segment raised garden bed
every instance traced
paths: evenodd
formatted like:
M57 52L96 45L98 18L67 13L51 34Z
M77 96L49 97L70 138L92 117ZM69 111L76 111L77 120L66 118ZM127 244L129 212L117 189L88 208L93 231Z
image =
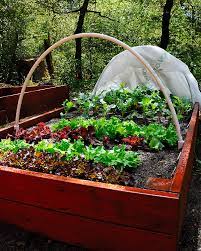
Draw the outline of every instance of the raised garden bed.
M189 127L179 161L173 176L169 179L154 178L150 177L147 181L147 189L123 186L83 180L67 177L60 177L49 174L43 174L7 167L0 167L0 181L1 185L0 194L0 215L1 220L8 223L15 224L28 230L41 233L54 239L94 249L111 250L145 250L151 246L153 250L176 250L184 214L187 193L190 180L194 152L193 151L195 143L198 123L198 105L196 103L192 116ZM21 126L25 128L35 125L36 122L49 120L50 118L58 116L58 111L52 111L31 119L22 121ZM6 128L1 130L2 137L9 131ZM11 133L14 128L10 127L9 132Z
M63 39L53 45L41 55L30 71L24 83L25 87L37 66L47 54L60 45L75 38L88 37L102 38L114 42L131 52L145 67L162 92L169 106L176 129L176 132L166 124L163 114L163 107L167 112L167 104L160 101L160 95L155 96L158 101L151 103L149 98L133 103L133 98L131 104L135 109L144 102L144 108L141 107L149 122L149 106L154 109L160 121L168 126L158 129L155 136L156 125L138 127L131 122L126 122L122 128L121 124L118 133L122 136L118 140L118 146L111 149L95 148L94 142L85 137L91 136L95 132L97 138L97 128L94 123L98 121L99 114L92 126L88 124L87 128L83 129L83 125L79 128L73 128L67 124L62 132L57 132L56 136L40 123L36 131L40 133L39 138L36 133L35 141L50 137L52 141L41 141L34 145L24 141L1 141L1 147L5 150L1 157L1 162L4 166L0 166L0 219L5 222L18 225L28 230L41 233L51 238L93 249L106 250L176 250L180 234L186 201L187 192L190 180L198 122L199 106L195 104L189 127L183 145L182 134L173 104L162 83L153 70L140 55L134 52L131 48L120 41L105 35L93 33L73 35ZM178 147L183 147L178 164L171 176L166 178L148 177L144 188L124 185L110 184L74 178L34 172L5 166L5 163L12 163L12 166L34 170L34 162L39 160L44 161L44 154L48 154L47 160L53 152L56 158L62 156L62 161L75 161L72 170L76 169L76 164L80 165L81 160L95 163L107 164L118 167L122 170L129 167L136 167L139 161L136 153L127 149L124 143L129 143L129 147L133 147L133 143L136 139L146 147L158 150L166 146L174 146L178 139ZM35 125L38 120L45 121L58 114L58 109L19 123L22 95L20 95L16 116L16 126L17 134L13 136L17 139L23 137L30 142L30 134L19 129L19 125L25 128ZM115 103L116 115L122 117L127 116L124 102ZM0 131L1 136L5 137L6 133L12 133L14 127L10 126ZM104 115L114 107L101 102ZM84 102L85 115L90 115L90 102ZM112 143L107 135L101 143L108 142L113 144L117 141L114 136ZM64 113L74 106L67 100ZM19 162L15 166L15 150L19 157ZM32 164L31 168L23 162L28 159ZM111 124L103 127L107 130L112 128ZM60 139L59 143L53 141L55 136ZM35 158L28 158L33 150ZM46 162L44 168L50 170ZM132 131L132 135L128 133L127 129ZM27 153L22 149L27 148ZM116 134L116 128L112 133ZM79 142L79 136L83 137ZM97 111L95 106L93 112ZM157 108L159 108L159 117Z
M21 116L23 118L34 115L38 114L57 108L61 107L62 102L67 98L69 94L69 90L67 86L60 86L56 87L48 86L38 86L34 87L28 87L25 93L22 105ZM12 122L15 118L16 108L19 97L19 94L21 90L21 87L15 87L11 88L0 88L0 125Z

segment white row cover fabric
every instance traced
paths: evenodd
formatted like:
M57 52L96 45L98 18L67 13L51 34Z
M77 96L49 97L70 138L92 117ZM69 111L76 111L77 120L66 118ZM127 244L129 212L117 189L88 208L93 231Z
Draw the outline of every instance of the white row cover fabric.
M139 46L131 48L138 53L150 64L169 92L180 97L185 97L189 99L194 103L198 101L201 107L201 94L199 90L197 81L196 80L189 70L188 66L178 59L159 47L155 46ZM105 68L99 78L94 88L93 93L95 95L99 95L108 91L119 88L120 84L124 82L126 87L132 90L139 84L145 84L153 88L157 88L156 84L153 81L141 63L128 51L124 51L112 58L112 59Z

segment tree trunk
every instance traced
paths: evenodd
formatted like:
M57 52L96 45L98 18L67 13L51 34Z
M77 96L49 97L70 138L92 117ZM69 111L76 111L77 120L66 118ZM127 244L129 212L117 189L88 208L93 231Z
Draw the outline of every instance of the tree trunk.
M167 47L169 43L169 26L171 15L171 11L173 6L174 0L166 0L166 3L163 10L162 27L162 32L160 44L160 47L164 49L167 49Z
M83 76L82 71L82 47L81 38L77 39L76 40L76 50L75 54L76 66L76 79L81 80L82 80ZM81 8L80 7L80 12L78 21L76 29L74 33L75 34L81 33L83 31L83 27L85 16L87 12L88 5L90 0L84 0L84 2Z
M8 68L8 74L6 80L5 78L5 83L6 83L10 84L13 79L13 77L15 78L13 74L15 71L17 74L16 69L16 64L17 58L16 53L18 45L19 39L19 34L17 32L12 36L15 36L15 39L12 46L11 51L12 55L10 61L8 66L7 64Z
M54 69L52 59L52 55L50 52L46 57L46 62L49 74L51 78L54 78ZM44 49L46 50L51 46L50 35L48 31L48 38L46 39L44 39Z

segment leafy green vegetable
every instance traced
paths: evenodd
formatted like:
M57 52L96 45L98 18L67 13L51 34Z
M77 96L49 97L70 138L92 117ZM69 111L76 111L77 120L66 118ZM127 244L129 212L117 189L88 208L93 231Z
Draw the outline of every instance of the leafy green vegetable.
M78 110L82 113L84 117L91 117L99 115L105 116L117 115L122 117L120 118L125 118L133 115L133 118L138 118L138 115L141 115L144 120L148 119L155 122L164 118L170 122L171 120L171 114L169 108L163 95L159 90L151 89L144 85L140 85L132 91L124 87L126 85L122 84L119 89L109 91L105 95L95 96L91 95L81 94L76 101L77 102L74 106L78 105ZM184 117L188 115L192 108L192 106L189 100L175 96L171 96L171 97L179 119L183 119ZM64 108L68 110L65 105Z
M85 146L82 140L78 140L73 143L71 143L67 140L64 139L59 142L55 143L51 143L44 139L35 146L35 150L38 151L53 153L59 153L65 156L66 160L70 160L74 158L79 158L77 159L83 158L89 161L93 161L97 163L101 163L107 166L114 166L123 170L123 168L128 167L135 167L140 164L140 160L137 153L131 151L127 151L124 145L120 147L115 146L112 150L107 150L102 146L95 147L89 146Z
M69 112L71 109L75 107L75 106L74 102L66 100L63 102L63 105L65 112Z
M153 149L158 150L162 149L164 146L158 138L154 137L152 138L151 139L149 143L149 147Z
M91 125L95 128L95 135L100 141L106 136L113 140L116 138L121 137L136 136L143 137L151 149L160 150L166 145L175 146L177 143L177 136L175 128L171 123L167 128L165 126L156 123L152 123L148 125L140 126L131 120L122 121L117 117L112 117L109 119L104 118L96 119L84 119L83 117L79 117L74 119L68 120L63 119L57 123L52 126L52 130L56 130L60 129L64 126L68 126L73 128L73 129L77 128L81 126L86 128ZM157 142L155 146L156 138L158 143Z
M0 152L6 152L11 151L15 153L19 151L21 149L29 148L30 146L31 145L25 142L27 141L23 140L17 140L13 141L10 139L2 139L0 142Z

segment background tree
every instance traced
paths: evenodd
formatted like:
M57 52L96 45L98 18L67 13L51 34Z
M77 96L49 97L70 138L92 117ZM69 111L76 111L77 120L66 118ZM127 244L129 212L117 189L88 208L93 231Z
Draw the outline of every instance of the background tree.
M199 82L201 79L201 67L200 56L201 52L200 19L200 0L175 0L172 6L173 0L136 0L135 3L131 0L32 0L1 0L0 7L0 60L0 82L4 81L17 83L17 79L15 69L15 62L22 58L27 58L36 57L44 51L44 41L51 37L51 44L68 35L81 32L98 32L113 36L132 46L136 46L145 44L160 45L174 55L186 63ZM54 69L54 83L69 84L74 88L75 85L82 86L89 86L93 87L97 79L107 63L111 58L122 50L121 48L103 40L95 39L82 39L81 41L71 42L63 45L52 53L52 66Z
M24 38L26 27L26 16L28 7L26 1L14 0L2 0L0 4L0 61L0 81L10 82L17 77L16 72L16 61L18 57L17 54L17 48Z
M173 6L173 2L175 1L171 0L166 0L166 2L163 10L162 25L162 34L161 36L160 47L164 49L167 49L167 47L169 43L169 27L171 15L171 11Z

